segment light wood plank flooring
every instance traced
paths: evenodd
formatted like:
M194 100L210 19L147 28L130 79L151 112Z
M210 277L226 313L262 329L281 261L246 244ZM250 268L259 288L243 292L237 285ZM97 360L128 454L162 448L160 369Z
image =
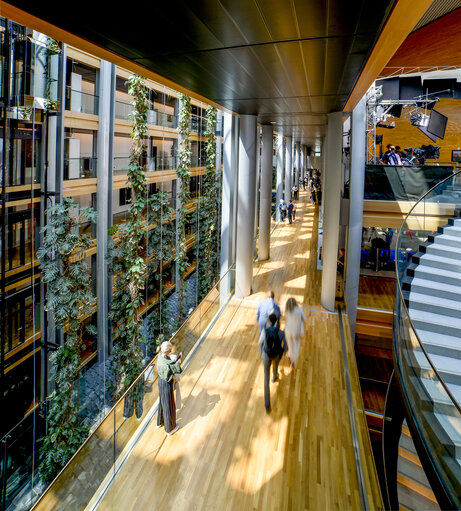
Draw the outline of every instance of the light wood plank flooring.
M315 256L317 248L316 226L317 214L302 192L296 224L279 226L273 234L270 261L256 263L254 269L254 294L243 300L233 299L200 348L181 379L183 406L178 415L180 430L170 438L152 423L119 473L99 507L103 510L316 510L357 510L361 508L347 403L338 316L324 311L320 305L320 273L316 268ZM302 343L297 368L291 370L286 359L282 359L280 382L271 385L272 412L266 415L263 397L263 369L257 344L258 329L254 319L257 304L269 288L273 288L282 307L291 295L306 308L306 333ZM365 453L364 473L370 509L382 509L362 408L360 389L353 359L353 349L345 324L346 340L360 447Z

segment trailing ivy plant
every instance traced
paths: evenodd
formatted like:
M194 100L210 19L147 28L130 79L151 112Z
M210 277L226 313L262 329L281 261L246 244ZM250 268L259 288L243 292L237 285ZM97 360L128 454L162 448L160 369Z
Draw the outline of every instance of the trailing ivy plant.
M50 37L47 38L46 53L46 78L45 101L45 106L47 110L55 111L59 110L59 101L51 98L51 88L52 81L51 72L51 57L55 55L60 55L62 52L61 48L56 40Z
M177 205L176 209L177 223L176 257L175 258L179 280L177 283L178 305L178 325L182 324L185 314L185 282L184 275L189 266L187 254L186 237L185 231L188 220L188 212L187 205L190 200L190 184L191 150L190 129L191 107L191 98L184 94L179 94L180 106L177 131L179 136L179 163L177 169Z
M115 241L110 251L110 267L114 275L114 291L110 316L113 321L114 349L111 364L114 376L112 394L116 399L132 383L142 370L142 352L139 345L145 341L141 331L141 320L139 313L144 301L141 291L145 285L146 265L144 259L146 250L145 241L145 222L147 202L146 185L146 174L142 164L142 159L146 149L145 142L148 130L147 113L149 107L148 90L142 77L138 75L130 75L128 92L132 97L133 110L132 114L133 120L131 136L132 142L128 172L128 186L131 191L132 200L126 222L110 230L109 234L113 235Z
M84 222L96 222L96 213L90 208L81 207L69 198L64 198L62 203L58 203L47 209L50 221L41 230L44 234L43 244L37 252L40 263L42 281L47 287L45 299L45 310L53 315L57 328L65 330L65 341L53 355L51 360L56 370L55 389L47 399L47 434L42 438L40 473L40 477L48 484L76 451L88 435L89 429L82 423L78 396L78 387L81 374L80 365L80 353L84 347L82 338L85 327L91 335L96 335L97 331L94 326L84 327L83 319L93 313L95 302L89 269L83 258L85 252L92 244L91 238L86 234L80 232L79 227Z
M202 191L200 200L199 217L199 242L197 246L197 250L199 291L199 300L202 300L216 282L218 272L219 244L219 224L220 208L221 204L220 199L220 172L216 167L216 139L217 109L209 105L206 110L206 128L204 134L207 138L205 149L206 155L206 172L203 179Z
M174 210L171 206L169 197L166 192L159 190L148 198L148 222L150 226L147 243L147 252L148 258L147 269L149 294L154 295L158 292L157 302L151 312L148 326L150 337L149 350L152 357L155 353L156 349L171 332L168 327L171 322L165 307L165 287L163 279L163 269L166 263L171 263L173 258L175 230L174 221Z

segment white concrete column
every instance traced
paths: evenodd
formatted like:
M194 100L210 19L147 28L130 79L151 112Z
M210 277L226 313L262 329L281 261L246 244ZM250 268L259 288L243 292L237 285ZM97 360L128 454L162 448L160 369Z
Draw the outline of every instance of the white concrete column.
M323 171L323 187L322 191L323 219L322 261L323 269L322 274L321 305L330 311L334 311L335 307L336 277L338 250L339 222L340 214L340 201L343 129L342 112L335 112L328 115L327 140L325 160L326 165Z
M270 258L270 238L271 216L272 194L273 153L273 125L263 125L262 128L261 176L260 183L260 198L259 221L259 233L258 256L258 260L262 261Z
M97 164L97 180L98 184L96 198L98 218L97 227L97 252L96 256L97 272L97 298L98 302L97 313L98 335L98 362L101 364L105 362L109 351L109 334L107 326L107 319L109 311L109 298L111 294L111 288L107 264L109 235L108 228L112 223L111 213L112 201L107 199L112 196L113 140L114 126L113 105L115 98L115 65L101 59L101 64L98 85L98 109Z
M292 166L292 158L293 152L292 137L286 137L286 147L285 170L285 196L284 198L287 204L288 204L291 198L292 178L293 167Z
M360 269L362 234L362 227L364 192L364 182L366 158L366 97L364 96L354 109L352 115L351 140L351 156L349 210L349 223L346 262L346 275L345 298L352 338L355 338Z
M223 146L223 153L222 158L223 162L222 185L221 247L220 260L220 274L221 278L235 262L235 243L237 202L236 204L238 175L237 171L238 155L238 117L224 111Z
M256 155L257 147L256 124L257 118L253 115L241 115L240 119L238 173L238 202L236 248L236 297L245 297L251 293L253 263L253 243L255 215L254 203L256 179Z
M280 200L283 196L283 189L284 167L284 151L283 136L279 134L277 137L277 151L276 155L277 159L276 170L277 174L276 181L276 217L277 221L281 221L280 211L278 207Z

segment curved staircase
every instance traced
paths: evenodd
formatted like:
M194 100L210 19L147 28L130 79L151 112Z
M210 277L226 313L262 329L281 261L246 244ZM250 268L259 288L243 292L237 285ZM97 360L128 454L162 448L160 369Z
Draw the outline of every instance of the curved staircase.
M436 370L457 403L461 404L461 218L451 218L447 225L438 228L438 232L429 236L427 241L419 246L419 252L413 256L411 264L407 268L402 283L403 296L412 322L425 351ZM420 348L414 350L408 363L413 369L414 379L419 379L421 383L418 398L418 406L428 431L435 432L440 446L443 469L456 480L461 472L461 426L458 412L437 378L425 355Z

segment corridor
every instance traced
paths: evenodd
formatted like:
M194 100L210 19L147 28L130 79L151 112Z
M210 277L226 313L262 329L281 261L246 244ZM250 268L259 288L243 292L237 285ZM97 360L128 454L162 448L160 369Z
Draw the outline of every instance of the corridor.
M167 438L163 428L157 429L153 420L109 489L98 510L257 510L356 510L362 508L347 401L347 390L338 315L324 310L320 305L321 272L317 270L317 214L306 193L302 191L295 224L279 224L271 237L271 260L254 264L253 294L245 299L232 299L191 362L181 379L182 407L178 414L179 432ZM266 415L263 398L263 370L257 342L258 330L255 319L257 305L268 289L273 289L283 310L288 297L294 297L305 308L306 322L298 366L292 371L285 356L280 367L281 379L271 386L271 413ZM349 370L368 509L383 509L371 457L365 422L361 413L361 394L355 367L349 363ZM354 360L353 346L344 327L346 349L350 360Z

